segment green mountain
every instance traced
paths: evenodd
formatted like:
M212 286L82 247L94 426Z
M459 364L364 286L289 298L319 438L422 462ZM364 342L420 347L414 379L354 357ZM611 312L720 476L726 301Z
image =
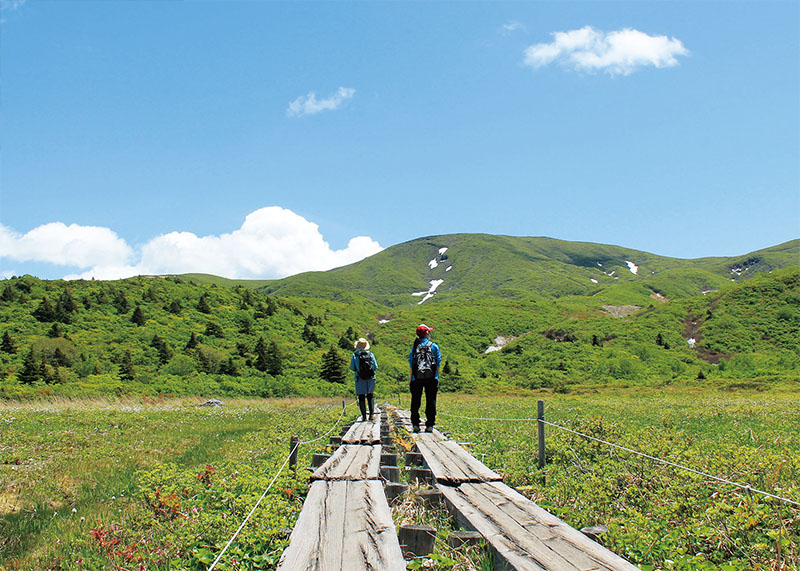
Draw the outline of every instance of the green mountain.
M150 276L117 281L44 281L28 275L0 283L0 397L121 393L231 395L348 395L353 391L347 365L354 340L369 337L379 362L379 393L407 391L408 352L417 323L431 324L445 357L440 383L443 391L510 391L546 388L568 390L578 385L708 382L759 385L779 381L797 381L800 368L800 240L736 257L681 260L613 246L537 238L461 234L423 238L398 245L355 264L326 272L312 272L273 281L228 280L210 275Z
M549 297L606 295L613 298L617 289L622 296L637 293L646 296L660 294L670 298L684 297L712 291L760 272L800 265L800 239L738 257L682 260L614 246L551 239L471 234L456 234L422 238L394 246L355 264L325 272L307 272L262 286L266 292L283 296L335 299L357 294L390 307L414 304L413 294L430 290L432 281L443 280L435 289L435 295L445 299L454 295L487 294L502 297Z

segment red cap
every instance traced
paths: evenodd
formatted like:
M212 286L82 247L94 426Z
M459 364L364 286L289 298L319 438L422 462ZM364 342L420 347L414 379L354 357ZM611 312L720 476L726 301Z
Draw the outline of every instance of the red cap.
M422 337L426 335L428 332L433 331L433 328L428 326L424 324L420 324L416 329L416 333L418 337Z

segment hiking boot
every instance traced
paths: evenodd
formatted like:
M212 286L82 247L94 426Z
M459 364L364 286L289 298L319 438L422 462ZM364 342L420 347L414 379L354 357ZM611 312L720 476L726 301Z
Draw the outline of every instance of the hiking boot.
M433 431L433 427L431 426L426 426L425 431L427 433L432 433Z
M418 425L413 425L413 433L419 433L420 431L420 426Z

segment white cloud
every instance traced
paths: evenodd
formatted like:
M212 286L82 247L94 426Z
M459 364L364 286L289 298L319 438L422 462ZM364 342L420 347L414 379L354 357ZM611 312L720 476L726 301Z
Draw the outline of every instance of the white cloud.
M670 67L678 65L677 56L685 56L689 53L680 40L663 36L652 36L633 29L625 29L606 33L587 26L581 29L553 33L553 42L532 45L525 50L525 64L534 68L540 68L556 62L566 67L579 71L604 71L612 75L629 75L643 66Z
M502 25L501 30L502 34L509 34L514 32L518 30L524 30L525 26L521 22L515 21L511 21Z
M47 262L59 265L86 267L93 264L107 264L127 261L133 256L133 251L124 240L120 238L109 228L72 224L68 226L60 222L55 222L42 225L22 235L0 224L0 257L22 262L28 261Z
M355 89L351 88L339 87L335 93L327 98L318 100L314 92L310 92L308 95L299 97L290 103L286 112L289 117L299 117L307 115L313 115L328 110L334 110L338 108L347 100L352 99L355 93Z
M289 210L274 206L259 209L249 214L240 228L229 233L218 235L198 236L189 232L172 232L153 238L135 252L110 229L53 223L41 226L22 236L0 225L0 256L16 260L44 262L89 269L80 273L68 275L65 279L118 279L135 275L200 272L232 278L253 278L272 279L312 270L326 270L355 262L383 250L380 244L366 236L352 238L345 249L333 250L324 239L317 225ZM67 249L63 246L74 235L91 237L82 241L72 240ZM35 248L29 246L31 235L36 236ZM67 250L67 254L52 255L61 250Z

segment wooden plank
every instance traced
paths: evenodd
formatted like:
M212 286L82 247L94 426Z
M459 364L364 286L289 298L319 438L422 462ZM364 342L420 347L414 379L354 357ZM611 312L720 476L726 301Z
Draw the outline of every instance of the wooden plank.
M380 443L380 423L378 416L373 421L355 422L342 438L342 444L361 444L370 445Z
M492 484L486 486L485 490L491 501L498 503L505 500L504 509L513 515L524 512L530 520L539 524L540 531L546 528L553 538L553 542L558 544L561 551L569 550L587 555L594 561L596 566L587 565L586 569L618 569L635 570L636 567L601 545L587 537L515 490L503 484Z
M573 571L607 570L632 571L638 569L622 558L586 537L514 490L499 482L477 484L469 483L457 487L439 486L448 503L466 526L482 533L501 558L514 569Z
M315 470L311 476L311 481L322 480L352 480L379 479L381 446L342 445L326 460L324 464Z
M491 470L475 458L459 445L451 440L436 438L434 434L425 434L424 437L416 440L417 447L422 454L427 465L432 471L437 482L453 485L470 482L478 482L499 481L503 478Z
M381 483L376 480L358 481L315 481L311 486L302 511L290 538L290 544L283 554L277 569L283 571L340 571L344 569L356 571L377 570L400 571L406 568L390 511Z

